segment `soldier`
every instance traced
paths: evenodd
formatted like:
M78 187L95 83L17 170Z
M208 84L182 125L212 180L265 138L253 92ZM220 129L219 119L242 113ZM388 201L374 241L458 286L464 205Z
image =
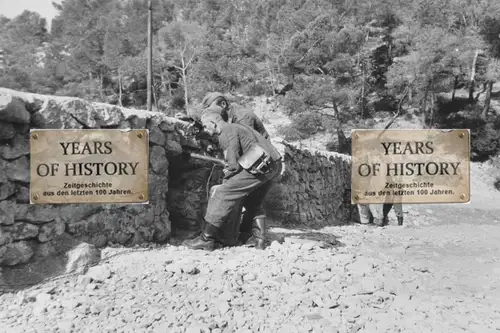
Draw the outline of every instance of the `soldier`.
M220 114L225 122L232 123L236 123L248 126L252 128L259 133L266 139L271 139L265 127L262 122L256 114L250 110L237 107L235 105L231 105L223 94L219 92L211 92L206 95L202 101L203 110L202 114L202 118L206 115L212 113L216 113ZM243 216L243 220L241 221L239 238L240 244L246 244L249 240L252 234L252 225L253 217L249 211L245 207L245 212Z
M206 112L217 112L221 115L223 120L229 123L237 123L249 126L254 129L264 137L264 138L269 139L269 135L262 122L255 113L248 109L239 108L233 105L230 105L226 98L222 93L216 92L211 92L206 95L202 101L203 110L202 115Z
M384 204L383 206L384 224L388 224L388 215L391 209L392 208L393 208L397 217L398 223L399 226L403 225L404 220L403 215L403 211L402 204L400 203L396 203L392 204Z
M271 142L248 126L234 123L230 124L223 121L221 115L216 113L207 113L202 120L207 132L219 135L219 147L224 150L224 156L227 166L224 170L224 178L222 184L215 189L209 199L205 220L204 229L198 237L192 240L186 241L182 244L192 249L213 250L219 230L241 198L245 198L243 204L246 209L245 213L252 217L251 231L254 238L256 248L265 249L266 233L265 213L263 209L263 204L265 197L272 185L275 178L280 174L282 167L281 156ZM263 152L266 158L261 159Z

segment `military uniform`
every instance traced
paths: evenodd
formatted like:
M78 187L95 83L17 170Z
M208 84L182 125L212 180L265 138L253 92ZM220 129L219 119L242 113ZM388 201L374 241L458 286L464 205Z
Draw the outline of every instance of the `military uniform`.
M236 123L248 126L255 130L265 138L268 139L270 138L268 133L263 123L255 113L249 109L238 107L234 105L228 105L226 109L216 109L212 107L212 103L220 97L225 98L223 94L217 92L213 92L206 95L202 102L203 107L204 109L201 117L203 118L207 113L216 112L220 114L223 120L229 123Z
M235 106L234 104L229 105L224 95L218 92L211 92L206 95L202 101L203 111L201 115L201 121L203 124L203 119L212 117L214 113L220 115L225 122L231 123L235 123L248 126L256 131L266 139L271 139L263 123L255 113L248 109ZM254 219L252 210L249 210L244 204L245 212L240 227L239 241L243 244L247 243L251 236L252 232L252 224ZM223 108L213 105L216 100L221 97L226 100L227 107Z
M207 210L205 216L205 227L200 236L193 240L184 242L185 246L195 249L213 250L217 235L220 229L240 200L244 198L245 215L247 220L252 220L249 238L253 236L256 248L263 249L265 245L265 212L263 206L265 198L275 179L281 172L282 167L281 156L272 143L250 127L234 123L225 123L219 115L204 118L205 123L210 122L210 119L218 119L216 125L220 127L219 140L219 146L224 151L224 155L227 166L224 170L224 176L222 184L215 189L209 199ZM256 143L269 154L270 162L263 174L253 174L251 170L244 170L239 162L240 158L252 148Z

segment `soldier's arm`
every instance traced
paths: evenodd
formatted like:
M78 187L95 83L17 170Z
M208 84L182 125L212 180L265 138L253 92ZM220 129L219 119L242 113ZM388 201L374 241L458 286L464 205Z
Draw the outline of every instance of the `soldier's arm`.
M269 135L263 123L259 118L257 115L253 114L254 122L254 126L255 130L261 134L265 139L269 139Z
M227 179L233 176L240 171L241 166L239 165L238 161L240 157L240 153L241 149L239 140L236 132L232 131L222 132L219 138L219 143L220 147L224 152L225 160L228 166L225 169L224 175L224 179Z

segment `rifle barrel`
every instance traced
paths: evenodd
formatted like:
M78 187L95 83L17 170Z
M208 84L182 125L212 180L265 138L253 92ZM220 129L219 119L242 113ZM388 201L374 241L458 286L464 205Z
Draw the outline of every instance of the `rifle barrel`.
M208 156L195 153L189 153L189 156L193 158L203 160L212 162L217 163L223 165L225 165L225 163L223 160Z

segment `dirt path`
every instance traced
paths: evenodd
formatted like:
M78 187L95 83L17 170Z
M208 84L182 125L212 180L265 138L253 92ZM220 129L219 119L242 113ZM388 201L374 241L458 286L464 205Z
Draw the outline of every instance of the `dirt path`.
M0 332L220 332L361 332L440 332L447 333L466 332L479 333L500 332L500 206L500 192L491 190L490 185L474 175L472 202L468 205L421 205L405 206L405 225L400 227L393 225L395 218L391 215L391 225L381 228L362 225L351 225L324 228L320 233L337 240L337 246L328 248L321 241L293 239L299 231L275 229L271 231L289 234L283 244L275 242L265 251L243 248L224 249L209 253L190 251L182 247L169 246L145 252L134 252L115 257L91 270L86 276L67 278L48 284L44 288L16 295L8 294L0 296ZM125 249L106 249L103 254L104 258Z

